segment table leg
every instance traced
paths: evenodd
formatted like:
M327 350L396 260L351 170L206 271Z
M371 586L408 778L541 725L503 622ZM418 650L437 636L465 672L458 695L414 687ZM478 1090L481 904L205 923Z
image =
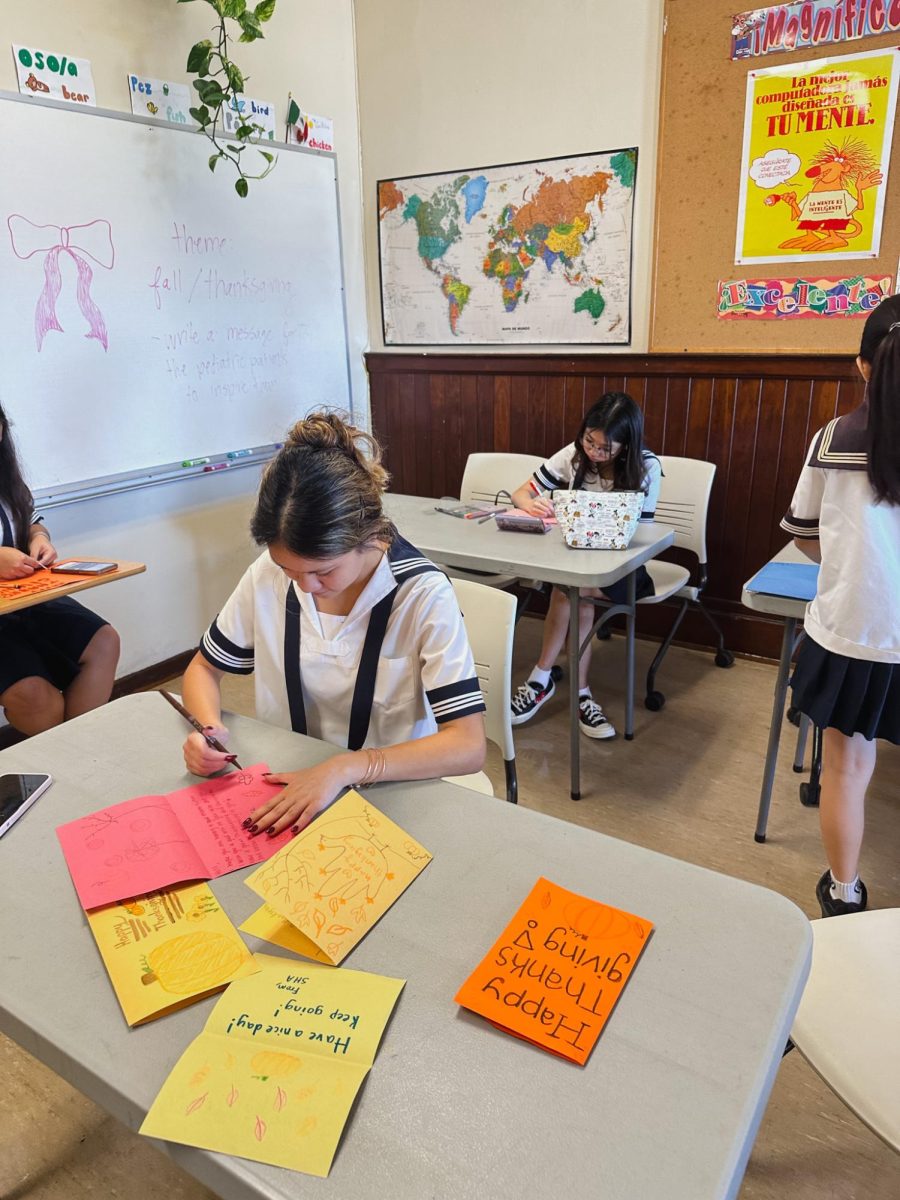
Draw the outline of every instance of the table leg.
M765 842L768 818L786 699L791 658L795 641L797 618L785 617L781 654L775 688L769 737L761 791L756 829L754 837L759 844Z
M578 587L569 587L568 592L570 609L568 642L569 674L570 744L570 770L571 774L570 791L571 800L580 801L580 733L578 720L579 672L579 655L580 647L579 624L580 595Z
M627 579L627 603L629 611L626 617L626 694L625 727L624 736L626 740L633 740L634 732L635 652L636 598L636 572L631 572Z

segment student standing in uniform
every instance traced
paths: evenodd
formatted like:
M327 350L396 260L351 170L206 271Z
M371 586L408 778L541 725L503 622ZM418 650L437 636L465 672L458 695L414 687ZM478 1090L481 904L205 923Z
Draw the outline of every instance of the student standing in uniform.
M220 682L224 672L254 674L257 717L349 749L312 769L271 774L268 781L285 787L246 820L251 833L301 830L349 785L465 774L481 769L484 759L483 701L460 611L449 579L399 535L382 510L381 497L388 479L375 440L326 412L298 421L263 477L250 529L255 541L267 548L249 568L204 637L184 679L184 703L224 743L229 735L221 724ZM204 776L221 769L228 760L194 732L185 743L185 760L190 771Z
M887 297L866 319L857 365L867 385L865 402L853 412L833 420L814 437L788 513L781 523L808 557L821 564L816 594L804 619L805 637L792 681L794 705L823 730L823 758L820 791L820 824L828 868L815 889L824 918L865 910L868 894L858 872L864 829L865 796L876 762L876 738L900 744L900 296Z
M537 516L553 516L550 492L560 489L596 491L643 491L645 495L641 521L648 522L654 519L661 477L660 460L643 446L643 424L641 411L629 395L607 392L586 414L573 443L556 452L511 496L516 507ZM553 588L544 624L542 646L537 664L512 698L512 724L518 725L530 720L554 694L555 684L550 673L567 637L569 618L569 601L566 592ZM616 731L592 696L588 680L592 650L588 645L579 662L579 727L588 738L612 738ZM602 589L581 589L581 596L602 598L618 604L627 602L627 578ZM580 641L586 637L596 618L596 608L587 601L580 603ZM655 593L652 579L643 564L636 572L636 595L638 599Z
M63 597L0 616L0 705L12 727L28 735L39 733L108 702L112 690L119 653L119 638L112 626L70 597ZM0 405L0 581L24 580L55 562L58 557L43 522L34 513L32 496L21 475L8 420Z

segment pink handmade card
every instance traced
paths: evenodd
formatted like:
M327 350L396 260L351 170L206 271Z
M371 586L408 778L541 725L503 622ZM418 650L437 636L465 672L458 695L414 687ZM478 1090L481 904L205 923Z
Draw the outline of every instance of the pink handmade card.
M209 880L240 868L260 864L292 838L289 829L276 836L249 836L241 824L251 811L275 795L277 790L261 778L268 768L265 763L192 785L167 795L137 797L60 826L56 830L80 901L86 910L189 880Z

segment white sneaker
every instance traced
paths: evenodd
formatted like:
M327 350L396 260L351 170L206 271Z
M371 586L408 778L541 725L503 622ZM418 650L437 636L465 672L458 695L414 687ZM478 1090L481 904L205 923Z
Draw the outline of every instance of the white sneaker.
M555 691L555 683L551 677L544 687L535 680L529 680L518 688L511 701L511 722L513 726L522 724L530 720L553 695Z
M582 733L591 738L602 739L614 737L616 731L604 714L601 706L590 696L579 696L579 726Z

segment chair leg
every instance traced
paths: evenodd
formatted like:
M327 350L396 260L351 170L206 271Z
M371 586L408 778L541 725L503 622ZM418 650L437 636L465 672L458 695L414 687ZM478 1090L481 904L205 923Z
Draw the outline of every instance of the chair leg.
M688 600L684 600L666 637L660 646L648 670L646 682L646 694L645 703L653 712L662 707L662 703L652 704L650 700L658 695L663 703L665 698L655 692L654 687L656 674L680 626L688 606Z
M511 760L504 760L506 782L507 802L514 804L518 804L518 790L516 764L515 758Z
M804 715L800 715L798 733L793 767L794 773L803 773L804 769L805 750L809 731L811 723L808 717Z
M812 730L812 751L809 781L800 785L800 795L801 803L807 807L815 807L819 806L820 781L822 758L822 730L814 724Z
M696 605L717 637L717 649L715 660L717 666L728 668L734 665L734 654L726 649L724 634L718 623L706 607L702 600L697 598Z

